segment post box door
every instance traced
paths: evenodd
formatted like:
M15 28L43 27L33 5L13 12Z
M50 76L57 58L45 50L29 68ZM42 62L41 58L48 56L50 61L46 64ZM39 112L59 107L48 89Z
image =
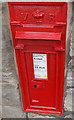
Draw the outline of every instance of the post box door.
M64 70L64 53L62 52L58 52L54 51L56 52L42 53L38 52L40 53L24 52L22 52L22 57L25 57L20 59L22 60L21 64L22 62L22 68L26 60L26 67L27 68L23 68L23 70L26 69L27 73L27 76L29 96L30 99L29 100L30 106L28 106L32 109L36 109L38 108L43 109L56 110L60 108L60 105L62 108L62 91L63 87L62 86L63 82ZM24 70L23 73L24 74L25 74ZM40 68L37 68L38 67Z
M26 67L30 69L28 69L28 74L31 72L31 76L28 75L28 80L29 80L30 96L31 96L30 99L31 105L36 106L43 106L48 107L46 106L51 107L56 107L56 82L55 77L56 79L56 73L55 75L56 71L55 72L56 68L56 62L55 64L56 60L55 61L56 57L56 53L43 54L41 53L42 54L38 53L34 53L32 54L28 54L28 58L29 56L28 60L31 60L33 57L33 61L32 61L31 62L30 66ZM47 61L48 59L48 63ZM30 61L28 61L26 61L28 62ZM48 68L48 72L47 70ZM36 59L38 60L35 60Z
M28 103L23 106L27 105L26 106L25 110L29 109L34 111L38 109L39 111L39 109L43 111L43 110L54 111L60 111L61 114L62 112L63 92L64 82L64 60L65 50L63 46L62 45L62 33L37 32L20 32L16 31L15 38L17 42L17 44L15 47L15 49L19 49L21 57L21 61L20 66L22 66L22 71L21 76L23 76L24 77L20 80L23 84L23 97L25 93L24 102L25 104L25 98ZM28 92L26 92L27 90L25 89L28 89ZM27 87L26 84L25 84L27 81ZM18 58L17 63L19 60ZM25 77L26 75L26 79ZM23 82L22 80L23 78Z

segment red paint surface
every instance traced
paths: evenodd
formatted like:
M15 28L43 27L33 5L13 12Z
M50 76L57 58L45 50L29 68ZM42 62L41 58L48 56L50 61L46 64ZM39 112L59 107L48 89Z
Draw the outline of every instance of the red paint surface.
M19 76L22 93L23 105L25 111L30 112L36 112L54 114L62 114L63 105L64 87L64 68L65 60L66 32L67 12L67 3L63 2L40 2L42 3L36 2L11 2L7 5L9 5L10 19L11 30L13 39L13 45L15 50ZM47 67L48 79L38 79L34 78L34 74L33 59L32 53L46 53L47 55ZM37 85L37 88L34 88L34 85Z

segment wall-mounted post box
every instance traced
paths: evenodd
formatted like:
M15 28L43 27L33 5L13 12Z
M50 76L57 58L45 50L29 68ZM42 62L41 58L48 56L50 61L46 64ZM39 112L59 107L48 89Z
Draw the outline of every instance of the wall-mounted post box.
M9 3L10 21L11 29L13 41L13 46L14 46L19 75L21 88L22 92L22 97L23 101L24 111L29 112L49 113L50 114L62 114L63 105L64 87L64 73L65 61L66 41L66 33L67 13L67 3L65 2L16 2L11 2Z

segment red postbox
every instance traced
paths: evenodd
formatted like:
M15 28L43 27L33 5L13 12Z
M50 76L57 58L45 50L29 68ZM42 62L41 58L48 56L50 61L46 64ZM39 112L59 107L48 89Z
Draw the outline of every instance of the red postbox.
M16 55L16 59L17 63L20 82L22 93L22 97L23 101L24 111L29 112L36 112L54 114L62 114L63 105L64 87L64 71L65 59L66 39L66 33L67 13L67 3L65 2L10 2L9 4L10 18L11 31L12 33L13 43Z

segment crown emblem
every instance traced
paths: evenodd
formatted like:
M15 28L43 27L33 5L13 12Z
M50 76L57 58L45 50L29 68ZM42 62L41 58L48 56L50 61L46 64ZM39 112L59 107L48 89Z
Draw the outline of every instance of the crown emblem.
M41 23L42 21L43 16L44 18L44 13L39 10L35 10L37 11L33 13L33 17L35 18L37 23Z

